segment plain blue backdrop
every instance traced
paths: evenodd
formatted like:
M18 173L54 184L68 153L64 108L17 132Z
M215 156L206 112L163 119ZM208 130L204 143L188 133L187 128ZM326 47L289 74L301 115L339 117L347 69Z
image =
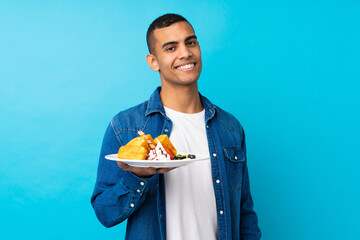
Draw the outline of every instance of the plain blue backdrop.
M158 75L147 66L145 59L147 52L145 33L152 20L162 14L172 12L183 14L193 25L202 48L203 71L199 81L200 91L214 103L231 112L239 119L246 131L251 188L264 240L345 239L358 239L360 232L359 156L360 114L360 30L360 1L187 1L83 1L0 1L0 219L1 239L123 239L126 223L107 229L98 222L90 204L90 198L95 180L99 153L103 135L108 122L118 112L146 100L160 83Z

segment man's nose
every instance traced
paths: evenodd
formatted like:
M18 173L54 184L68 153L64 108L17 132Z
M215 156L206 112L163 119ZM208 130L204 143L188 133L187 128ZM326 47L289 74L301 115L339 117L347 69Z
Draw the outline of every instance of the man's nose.
M193 55L191 51L186 44L182 45L181 44L179 51L179 58L181 59L185 59L191 57Z

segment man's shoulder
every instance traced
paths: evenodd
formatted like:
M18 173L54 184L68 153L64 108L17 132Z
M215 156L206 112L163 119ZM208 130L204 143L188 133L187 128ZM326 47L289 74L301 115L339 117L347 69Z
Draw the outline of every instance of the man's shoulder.
M114 129L120 131L126 129L130 129L137 128L138 123L143 121L145 117L145 113L148 105L148 100L145 101L139 104L129 108L121 111L114 116L111 120L111 124Z
M127 109L121 111L117 113L114 117L115 118L121 118L127 116L134 116L132 115L137 114L144 115L147 107L148 100L147 100L138 104Z
M241 130L242 128L242 126L238 119L232 114L216 105L214 105L216 108L217 112L217 116L224 126L229 130Z
M242 128L241 124L240 123L236 117L234 115L223 109L217 105L213 104L209 99L204 96L200 94L202 101L203 104L206 110L210 112L212 115L212 110L216 110L215 120L216 119L217 119L229 130L241 130Z

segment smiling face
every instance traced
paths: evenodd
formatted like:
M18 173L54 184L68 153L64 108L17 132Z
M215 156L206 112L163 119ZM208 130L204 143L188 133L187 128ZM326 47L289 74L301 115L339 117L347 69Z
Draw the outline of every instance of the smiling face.
M200 47L191 25L184 21L177 22L167 27L155 29L153 33L154 54L147 54L147 62L154 71L159 71L162 84L164 86L169 84L173 86L179 86L192 85L196 84L201 72L202 68L201 54Z

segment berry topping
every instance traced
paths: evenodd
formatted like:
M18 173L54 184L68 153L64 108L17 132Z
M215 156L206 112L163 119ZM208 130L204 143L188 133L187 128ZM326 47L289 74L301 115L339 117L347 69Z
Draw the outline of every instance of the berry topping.
M174 156L170 150L166 148L164 148L165 150L169 155L171 160L175 159L174 158Z
M186 155L177 154L175 157L175 159L180 160L187 158L186 157Z

